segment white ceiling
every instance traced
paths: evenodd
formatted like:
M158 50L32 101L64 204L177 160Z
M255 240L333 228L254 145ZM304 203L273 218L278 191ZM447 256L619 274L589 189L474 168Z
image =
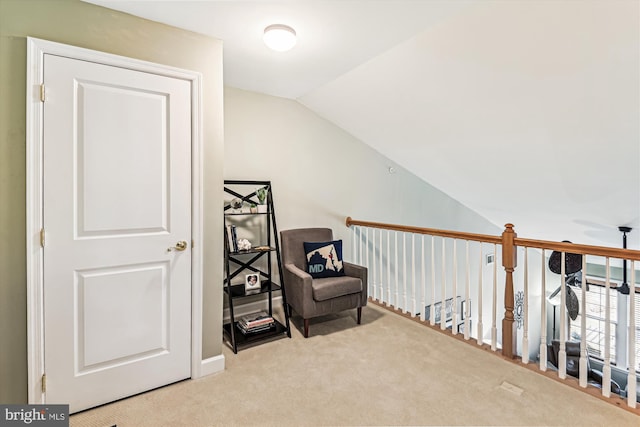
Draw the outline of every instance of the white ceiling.
M636 0L517 0L368 0L228 1L84 0L152 20L216 37L224 41L224 79L227 86L295 99L501 227L510 221L522 237L621 247L620 224L635 227L629 237L629 247L640 250L640 2ZM261 41L263 28L276 22L296 28L299 44L286 54L269 51Z

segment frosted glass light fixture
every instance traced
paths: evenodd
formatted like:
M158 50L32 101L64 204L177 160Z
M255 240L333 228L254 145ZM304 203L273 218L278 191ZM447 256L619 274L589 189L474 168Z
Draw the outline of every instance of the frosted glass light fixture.
M297 39L295 30L288 26L280 24L275 24L265 27L263 39L266 45L273 50L281 52L287 51L295 46Z

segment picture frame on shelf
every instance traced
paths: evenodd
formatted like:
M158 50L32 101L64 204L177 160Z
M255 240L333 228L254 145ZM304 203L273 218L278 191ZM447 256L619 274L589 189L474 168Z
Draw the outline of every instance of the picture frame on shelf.
M260 291L261 287L260 273L251 273L245 275L245 293L256 293Z

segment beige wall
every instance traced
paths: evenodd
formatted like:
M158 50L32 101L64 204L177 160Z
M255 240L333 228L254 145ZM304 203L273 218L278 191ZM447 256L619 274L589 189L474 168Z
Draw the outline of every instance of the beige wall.
M499 234L503 231L458 202L404 169L332 123L322 118L296 101L225 87L225 146L224 179L243 179L272 180L279 230L310 226L330 226L338 238L348 239L349 233L344 221L347 216L357 219L492 234ZM391 166L395 169L395 173L388 173Z
M222 265L221 236L223 137L222 108L222 45L220 41L75 0L0 0L0 403L25 403L27 399L27 347L25 211L25 155L26 37L29 36L192 70L202 73L204 90L203 103L205 194L205 236L204 351L204 356L209 357L221 354Z

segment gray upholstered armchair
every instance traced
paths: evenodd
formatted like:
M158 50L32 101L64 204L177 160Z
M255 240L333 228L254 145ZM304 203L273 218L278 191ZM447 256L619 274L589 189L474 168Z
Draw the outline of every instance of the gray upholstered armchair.
M280 231L284 281L288 310L292 309L304 319L304 336L308 338L309 319L320 316L353 308L357 308L357 323L361 324L361 317L362 307L367 304L367 268L343 261L344 276L320 278L313 278L307 271L307 260L304 246L304 242L328 242L333 241L333 234L331 229L325 228L309 228Z

